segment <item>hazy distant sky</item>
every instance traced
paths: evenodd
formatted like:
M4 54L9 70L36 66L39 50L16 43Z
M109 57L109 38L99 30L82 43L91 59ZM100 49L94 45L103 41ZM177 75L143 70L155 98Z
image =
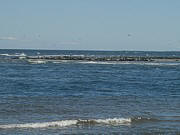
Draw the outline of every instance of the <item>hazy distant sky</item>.
M168 51L175 50L180 51L180 0L0 0L0 49L7 48L44 49L87 50L154 50L161 51L165 50Z

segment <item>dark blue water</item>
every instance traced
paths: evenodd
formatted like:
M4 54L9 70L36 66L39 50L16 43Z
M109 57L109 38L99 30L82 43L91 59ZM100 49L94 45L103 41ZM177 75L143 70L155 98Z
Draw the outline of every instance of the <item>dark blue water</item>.
M160 63L109 63L75 62L46 63L44 64L33 64L23 61L12 60L2 57L0 60L0 133L3 134L64 134L180 134L180 63L176 62ZM120 52L86 51L72 51L14 50L0 50L0 54L7 54L24 53L28 55L35 55L39 54L48 55L60 55L64 54L77 55L100 55L145 56L176 56L180 56L180 52Z

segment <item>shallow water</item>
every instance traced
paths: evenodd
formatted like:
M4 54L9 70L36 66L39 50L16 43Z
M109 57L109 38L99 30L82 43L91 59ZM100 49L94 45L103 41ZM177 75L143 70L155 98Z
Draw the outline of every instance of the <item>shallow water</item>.
M32 64L25 61L19 61L1 56L0 61L0 133L3 134L86 134L172 134L180 134L180 64L177 62L162 63L154 62L149 63L143 62L109 62L100 62L64 61L52 63L52 62ZM131 56L136 55L158 55L158 52L119 52L63 51L9 50L0 50L0 54L9 54L24 53L28 55L34 55L38 53L46 55L59 55L63 54L84 55L127 55ZM179 52L160 52L159 55L168 56L179 55Z

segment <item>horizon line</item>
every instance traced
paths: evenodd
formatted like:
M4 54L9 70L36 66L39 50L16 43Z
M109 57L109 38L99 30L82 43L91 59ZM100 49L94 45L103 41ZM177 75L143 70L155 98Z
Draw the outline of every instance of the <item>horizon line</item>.
M102 51L106 52L111 51L118 52L123 51L127 51L132 52L130 51L141 52L180 52L180 50L110 50L96 49L56 49L42 48L0 48L0 50L40 50L44 51L42 50L57 51Z

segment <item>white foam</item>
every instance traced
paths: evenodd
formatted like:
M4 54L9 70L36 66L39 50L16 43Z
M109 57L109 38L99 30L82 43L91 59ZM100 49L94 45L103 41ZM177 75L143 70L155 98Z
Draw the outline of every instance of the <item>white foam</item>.
M21 128L40 128L57 127L65 127L74 125L93 124L99 124L116 125L129 125L131 123L131 119L129 118L130 119L120 118L116 118L110 119L111 118L107 119L97 119L83 120L79 119L81 120L66 120L50 122L36 123L17 124L10 124L4 125L0 125L0 129L4 129Z
M18 55L21 56L25 56L23 57L28 56L24 53L21 53L21 54Z
M118 64L115 62L110 62L96 61L78 61L78 63L87 64Z
M156 62L139 62L123 61L80 61L76 60L78 61L74 60L60 60L62 61L52 62L55 63L69 62L73 62L83 64L103 64L118 65L140 65L155 66L176 66L180 65L180 62L158 62L160 63Z
M74 62L71 60L53 60L52 63L56 64L63 63Z
M157 66L173 66L180 65L180 63L176 63L172 62L164 63L163 62L159 63L152 62L149 62L145 63L141 63L139 64L144 65Z
M11 56L8 54L0 54L0 56Z
M75 125L77 122L77 120L65 120L63 121L48 122L40 123L33 123L19 124L15 124L1 125L0 126L1 129L16 128L39 128L54 127L64 127L72 125Z
M54 65L55 64L63 63L61 61L53 61Z
M84 57L86 55L72 55L70 56L77 57Z
M110 119L111 118L107 119L99 119L93 120L100 124L108 124L119 125L124 124L122 125L126 124L129 124L131 121L130 117L129 119L127 118L114 118Z
M43 60L28 60L29 63L34 64L44 64L48 62L44 60Z
M12 56L19 57L22 56L20 57L24 56L22 57L28 56L24 53L16 53L14 54L0 54L2 56Z

